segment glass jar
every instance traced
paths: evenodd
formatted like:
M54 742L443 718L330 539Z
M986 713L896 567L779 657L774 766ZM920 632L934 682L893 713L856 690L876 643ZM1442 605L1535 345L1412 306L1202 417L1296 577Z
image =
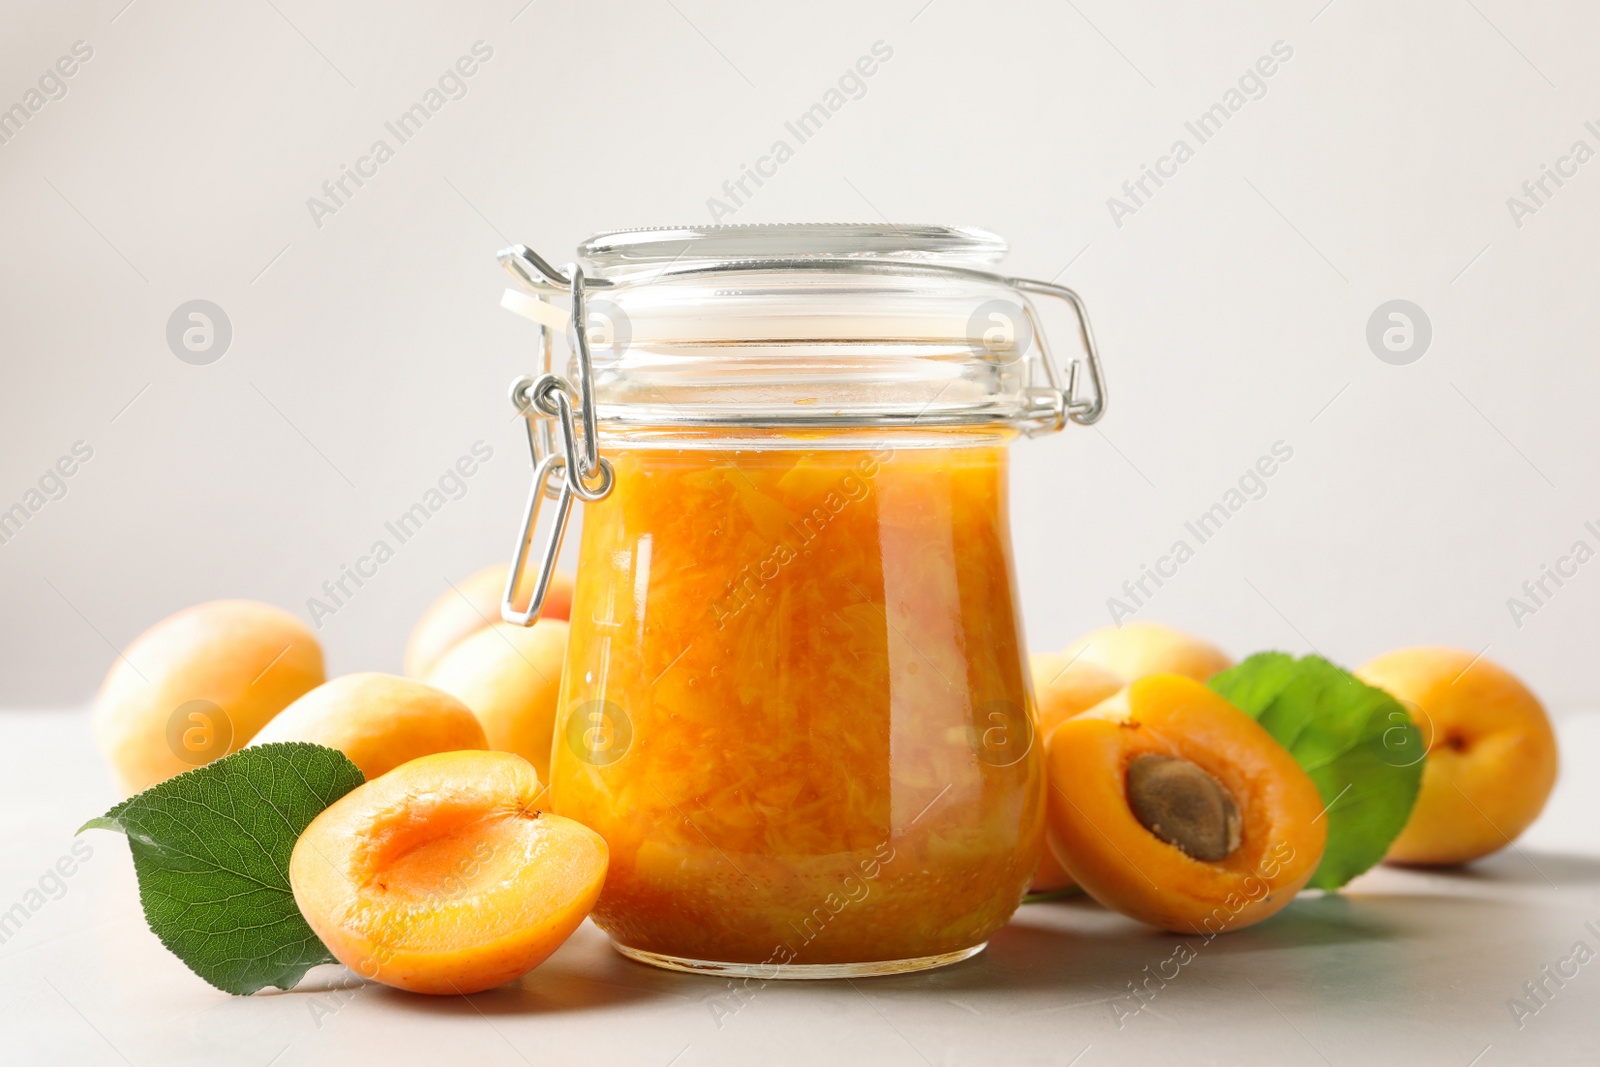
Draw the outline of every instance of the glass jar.
M1006 244L983 231L935 227L736 226L601 233L580 246L581 262L558 270L521 245L500 255L529 292L509 292L505 303L540 322L544 373L515 383L512 400L526 417L537 470L502 611L514 623L536 619L574 499L587 501L551 766L551 807L600 831L610 847L610 872L592 917L624 955L663 967L769 978L853 976L923 969L973 956L1019 905L1041 853L1044 789L1007 524L1007 445L1014 437L1096 420L1105 394L1082 304L1070 289L993 274ZM1029 295L1062 296L1076 315L1084 357L1057 370ZM528 611L512 609L543 498L558 501ZM572 352L567 378L553 374L550 329L566 327ZM558 311L543 297L570 296L571 312Z

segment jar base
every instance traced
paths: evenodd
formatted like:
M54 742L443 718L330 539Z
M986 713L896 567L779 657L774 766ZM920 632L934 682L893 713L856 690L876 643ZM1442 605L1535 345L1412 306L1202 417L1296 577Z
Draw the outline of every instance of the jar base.
M965 949L933 955L898 960L832 964L785 964L720 962L673 956L629 947L612 940L612 947L623 956L636 961L669 970L715 976L753 978L761 980L804 980L843 979L901 974L940 968L972 958L986 949L987 941Z

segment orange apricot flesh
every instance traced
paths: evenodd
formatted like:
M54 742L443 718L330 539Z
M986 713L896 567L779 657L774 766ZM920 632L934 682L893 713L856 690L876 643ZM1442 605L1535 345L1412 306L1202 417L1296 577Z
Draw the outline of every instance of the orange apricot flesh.
M480 570L444 592L429 606L413 627L404 654L404 672L408 677L423 678L449 650L474 633L502 620L501 603L510 565L498 564ZM569 617L574 585L573 578L558 571L553 577L540 614L541 620L565 620ZM527 610L536 575L525 574L520 584L516 605L519 610Z
M1318 789L1289 753L1251 718L1197 681L1176 675L1151 675L1140 680L1096 708L1059 725L1049 742L1050 826L1056 851L1075 880L1100 903L1141 921L1178 933L1208 935L1242 928L1276 913L1304 886L1320 861L1327 833ZM1148 755L1186 761L1205 774L1237 810L1238 825L1227 827L1236 845L1218 860L1198 859L1142 823L1130 798L1129 766Z
M1559 764L1554 732L1543 705L1514 675L1488 660L1464 650L1426 647L1395 650L1366 663L1354 673L1365 682L1383 688L1408 706L1427 746L1421 789L1408 822L1385 858L1392 863L1435 866L1463 864L1506 847L1537 818L1554 786Z
M362 977L412 992L446 995L472 993L510 982L538 965L566 940L588 914L605 880L608 850L602 838L582 824L538 809L543 792L532 766L509 753L467 750L423 756L353 790L318 815L299 838L290 861L290 881L299 910L336 958Z

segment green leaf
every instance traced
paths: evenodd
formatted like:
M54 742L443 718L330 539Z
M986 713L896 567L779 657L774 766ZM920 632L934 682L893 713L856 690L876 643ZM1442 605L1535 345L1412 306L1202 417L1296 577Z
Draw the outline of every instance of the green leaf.
M291 989L313 965L335 961L298 911L289 882L287 866L297 838L317 814L365 780L355 765L340 751L308 743L278 743L252 747L167 780L120 803L80 829L112 829L128 836L147 922L163 944L203 979L228 993L249 994L267 986Z
M1387 692L1364 683L1317 655L1297 659L1280 652L1256 654L1232 669L1216 674L1208 683L1211 688L1256 719L1276 739L1285 746L1315 782L1326 805L1327 843L1322 861L1308 884L1314 888L1337 889L1380 861L1408 819L1420 786L1425 748L1421 734L1402 705Z

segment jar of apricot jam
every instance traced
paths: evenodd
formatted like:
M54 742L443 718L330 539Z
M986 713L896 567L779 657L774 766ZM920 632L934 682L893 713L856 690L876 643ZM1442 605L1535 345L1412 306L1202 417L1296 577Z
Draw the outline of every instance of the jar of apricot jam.
M500 257L524 285L505 302L540 323L543 373L515 382L512 399L527 420L536 471L503 609L510 622L536 619L574 500L586 501L549 784L551 808L599 831L610 846L609 876L592 918L625 956L667 968L768 978L859 976L930 968L974 956L1021 902L1041 852L1045 800L1007 522L1007 448L1012 439L1098 419L1106 396L1084 308L1070 289L993 273L1006 244L983 231L937 227L756 225L601 233L580 246L580 261L558 269L520 245ZM1061 369L1047 351L1034 297L1060 296L1075 316L1082 354ZM564 328L572 355L564 377L553 370L551 331ZM529 561L543 499L557 502L538 560ZM519 584L535 584L528 610L513 610Z

